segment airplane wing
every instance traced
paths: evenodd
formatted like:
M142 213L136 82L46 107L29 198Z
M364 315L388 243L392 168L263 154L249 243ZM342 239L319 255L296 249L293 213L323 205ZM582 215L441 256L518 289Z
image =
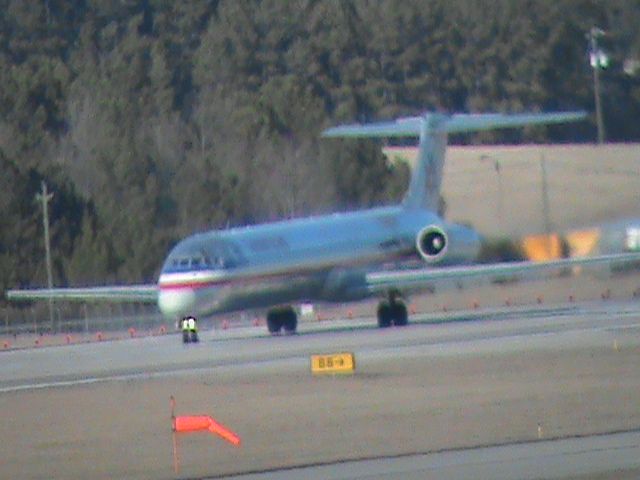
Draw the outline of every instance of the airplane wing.
M49 299L58 300L88 302L97 301L131 302L140 303L157 303L158 295L158 286L154 284L147 285L111 286L72 288L36 289L9 290L5 293L8 300L47 300Z
M386 292L394 289L405 291L424 289L425 285L434 282L445 280L460 280L483 277L488 278L497 278L515 275L523 275L543 272L578 266L615 265L621 265L633 262L640 262L640 253L631 253L588 257L563 259L545 262L516 262L468 265L464 266L407 270L383 271L368 273L365 278L367 291L371 294Z

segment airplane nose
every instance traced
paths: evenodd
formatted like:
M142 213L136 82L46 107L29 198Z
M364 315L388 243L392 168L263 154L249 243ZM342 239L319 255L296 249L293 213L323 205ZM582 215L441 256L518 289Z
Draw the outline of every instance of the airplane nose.
M196 296L194 290L186 288L180 289L161 290L158 299L158 305L161 312L167 317L178 317L195 313Z

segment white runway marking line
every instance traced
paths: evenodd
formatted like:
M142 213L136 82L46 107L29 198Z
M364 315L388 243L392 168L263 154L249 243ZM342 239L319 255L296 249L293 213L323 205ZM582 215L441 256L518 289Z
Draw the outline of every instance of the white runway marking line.
M235 365L224 364L207 367L199 367L193 368L187 367L170 370L151 372L145 372L106 376L85 378L73 380L65 380L48 382L24 384L0 388L0 394L51 388L60 388L111 382L154 379L172 376L185 375L193 376L198 374L207 373L217 369L244 368L251 368L264 367L265 364L270 364L285 363L293 360L297 360L301 362L308 362L308 358L296 356L289 358L279 358L267 360L253 361Z

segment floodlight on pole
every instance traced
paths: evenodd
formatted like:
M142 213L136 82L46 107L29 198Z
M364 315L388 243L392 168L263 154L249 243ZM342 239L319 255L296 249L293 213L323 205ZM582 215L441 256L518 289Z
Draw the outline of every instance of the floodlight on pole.
M599 70L606 69L609 65L609 56L598 46L598 38L604 36L605 32L601 29L594 26L590 30L587 36L589 43L589 52L590 64L593 70L594 96L596 110L597 136L598 144L604 144L604 127L601 104Z

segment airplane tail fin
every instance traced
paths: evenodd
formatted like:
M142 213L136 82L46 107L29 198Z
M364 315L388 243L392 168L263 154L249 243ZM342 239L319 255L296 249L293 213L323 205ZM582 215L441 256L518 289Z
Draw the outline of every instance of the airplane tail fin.
M503 128L509 128L537 124L561 123L580 120L586 117L586 111L528 114L451 114L427 113L421 116L399 118L394 121L365 124L344 125L327 129L322 133L322 137L360 138L419 137L419 152L408 190L402 204L407 208L425 208L437 212L439 200L444 160L448 134Z

